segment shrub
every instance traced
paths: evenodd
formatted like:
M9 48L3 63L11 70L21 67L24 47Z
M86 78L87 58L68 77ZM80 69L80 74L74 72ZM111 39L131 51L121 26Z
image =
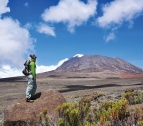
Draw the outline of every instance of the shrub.
M91 121L92 115L90 113L90 101L92 100L88 99L84 99L84 98L80 100L79 103L63 103L62 106L58 106L56 110L58 111L60 119L59 117L59 120L58 125L61 126L81 126L85 124L88 125L92 123L90 123Z
M133 92L129 91L125 93L124 96L128 101L130 105L137 104L138 104L142 103L143 99L143 93L139 93L136 91L137 92L131 91Z
M44 126L51 126L49 117L47 111L49 110L46 108L42 111L44 112L40 112L38 116L38 124Z
M138 107L136 107L135 111L131 112L128 109L129 104L137 104L141 102L142 102L142 97L143 93L140 94L136 92L126 92L124 95L124 97L118 100L114 101L108 101L101 103L100 103L99 107L91 106L91 99L87 99L83 98L78 102L68 103L64 103L60 106L57 107L56 110L58 112L59 116L58 122L58 126L123 126L134 125L143 126L143 110L142 110ZM44 112L40 112L38 117L39 119L39 123L43 126L51 126L50 119L48 116L46 107L43 111Z

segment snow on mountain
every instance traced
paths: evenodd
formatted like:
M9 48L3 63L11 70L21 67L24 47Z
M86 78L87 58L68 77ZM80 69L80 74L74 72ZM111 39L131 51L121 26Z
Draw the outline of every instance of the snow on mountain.
M72 57L79 57L79 58L85 55L82 54L77 54L74 56Z

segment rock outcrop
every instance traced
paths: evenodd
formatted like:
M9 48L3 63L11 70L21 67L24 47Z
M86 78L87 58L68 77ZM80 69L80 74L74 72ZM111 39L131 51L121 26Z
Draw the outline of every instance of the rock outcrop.
M57 124L58 114L55 110L57 106L62 105L62 103L66 102L66 101L62 94L56 91L51 91L47 92L41 92L36 94L34 98L35 98L34 102L32 103L26 102L25 99L21 99L15 100L9 106L8 105L4 111L4 121L3 126L34 126L38 125L38 116L40 112L44 112L43 111L46 107L48 109L47 113L50 119L53 126L56 126Z

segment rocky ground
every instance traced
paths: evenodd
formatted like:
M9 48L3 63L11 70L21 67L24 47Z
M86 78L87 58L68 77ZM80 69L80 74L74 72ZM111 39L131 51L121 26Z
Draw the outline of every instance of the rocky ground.
M141 90L142 92L143 88L143 78L129 79L120 79L116 78L108 79L86 78L56 78L52 77L54 78L41 79L37 79L37 86L38 84L37 92L52 90L56 90L62 93L66 100L69 102L77 101L84 96L89 96L95 93L101 93L105 94L106 97L104 97L100 100L107 100L107 98L114 99L118 97L126 90L131 88ZM15 81L0 81L0 122L2 121L3 117L3 111L7 105L9 105L14 99L18 99L25 98L25 92L27 85L27 80L23 80Z

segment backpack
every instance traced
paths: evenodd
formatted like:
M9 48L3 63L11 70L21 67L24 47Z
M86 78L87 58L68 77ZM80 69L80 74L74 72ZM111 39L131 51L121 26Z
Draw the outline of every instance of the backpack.
M22 70L22 73L26 76L28 76L30 73L30 60L26 60L24 64L25 68Z

